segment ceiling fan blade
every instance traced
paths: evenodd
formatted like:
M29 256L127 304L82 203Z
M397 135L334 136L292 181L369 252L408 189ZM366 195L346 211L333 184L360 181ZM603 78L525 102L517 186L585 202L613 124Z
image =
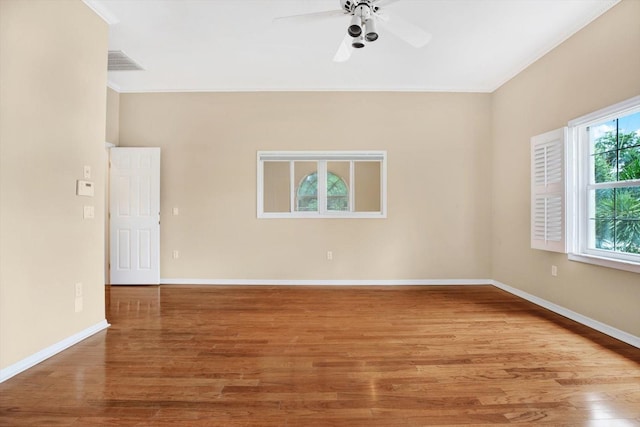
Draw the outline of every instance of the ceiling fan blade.
M410 23L409 22L394 15L392 17L386 14L381 14L379 13L375 15L380 18L378 21L388 31L412 46L416 48L421 48L431 41L432 35L415 25Z
M345 15L347 13L342 10L333 10L327 11L318 12L296 15L277 17L272 20L275 22L286 22L293 21L302 22L317 21Z
M352 50L351 43L350 44L351 37L347 34L342 41L333 59L334 62L346 62L350 58Z

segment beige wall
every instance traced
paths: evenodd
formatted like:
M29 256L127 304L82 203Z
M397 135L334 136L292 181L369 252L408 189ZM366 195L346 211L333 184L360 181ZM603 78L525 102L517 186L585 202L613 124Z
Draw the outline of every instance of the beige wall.
M106 99L107 103L106 108L106 128L105 141L119 146L119 112L120 94L116 91L110 88L107 88L107 92Z
M103 271L104 178L107 26L81 1L21 1L1 0L0 8L0 368L4 368L68 337L97 324L105 319ZM92 166L96 193L92 199L75 196L75 181L83 177L83 165ZM74 313L75 282L84 283L84 311ZM95 220L82 220L84 204L94 204L96 215Z
M356 279L490 278L490 259L490 94L394 93L169 93L161 94L120 94L120 146L158 146L162 148L162 184L161 277L168 279ZM388 219L256 219L256 152L260 150L388 150ZM367 111L366 123L356 118L361 111ZM180 216L170 216L172 207L180 208ZM172 250L180 250L180 259L171 259ZM333 250L333 261L326 261L326 251Z
M290 163L281 161L277 162L270 162L264 162L263 168L264 186L264 195L263 199L264 207L264 212L290 212L291 208L290 181L291 181L290 172Z
M381 210L381 194L380 190L381 174L381 168L379 162L356 162L354 165L354 180L357 184L357 188L355 196L355 206L354 210L360 212L375 212Z
M625 0L516 77L494 93L493 128L493 254L492 275L495 279L640 337L640 278L637 274L568 261L567 256L530 249L529 236L529 140L531 136L566 125L569 120L640 94L640 0ZM550 277L551 265L558 265L558 277Z

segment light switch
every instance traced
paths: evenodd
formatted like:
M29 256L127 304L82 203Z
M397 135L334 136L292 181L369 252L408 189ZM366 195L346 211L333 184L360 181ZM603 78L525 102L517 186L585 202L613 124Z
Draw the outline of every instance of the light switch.
M90 179L91 177L91 168L89 165L85 165L83 169L83 175L84 179Z
M84 206L83 211L83 218L86 219L91 219L95 218L95 211L94 206Z
M175 216L179 215L179 209L178 207L174 207L172 210L172 214Z

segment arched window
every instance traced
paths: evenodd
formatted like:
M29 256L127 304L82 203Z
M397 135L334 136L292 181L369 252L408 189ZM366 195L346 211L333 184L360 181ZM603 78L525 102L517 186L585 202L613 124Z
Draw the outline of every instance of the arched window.
M327 210L332 211L349 211L349 197L348 188L344 180L334 173L327 171ZM313 172L302 179L298 187L296 194L297 211L318 211L318 200L317 196L318 190L318 179L317 172Z

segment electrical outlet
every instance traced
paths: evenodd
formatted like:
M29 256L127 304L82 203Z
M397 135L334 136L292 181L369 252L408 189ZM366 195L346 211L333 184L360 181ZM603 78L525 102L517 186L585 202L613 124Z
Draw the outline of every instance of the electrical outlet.
M75 298L75 311L76 313L84 311L83 310L83 299L82 297L79 297Z
M333 259L333 255L332 251L327 251L327 260L331 260Z
M179 214L179 209L178 207L174 207L172 210L172 215L174 216L178 216Z
M81 282L75 284L75 297L78 298L82 297L83 295L83 287Z
M556 265L552 265L551 268L551 275L555 277L558 275L557 267Z
M173 254L172 255L173 259L178 259L179 257L179 251L177 250L173 250Z
M90 179L91 177L91 168L89 165L85 165L83 168L83 178L86 179Z

